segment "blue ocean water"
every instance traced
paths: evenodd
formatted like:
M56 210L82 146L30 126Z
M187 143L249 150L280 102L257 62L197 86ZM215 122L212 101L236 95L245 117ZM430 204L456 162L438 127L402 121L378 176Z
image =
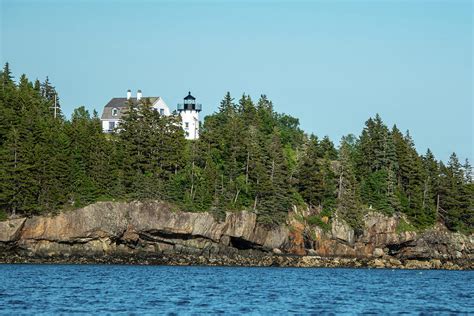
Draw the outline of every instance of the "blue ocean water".
M0 314L10 315L29 314L176 314L319 314L323 313L348 314L387 314L408 312L413 314L456 313L474 314L474 271L444 271L306 268L249 268L227 267L192 267L101 265L0 265Z

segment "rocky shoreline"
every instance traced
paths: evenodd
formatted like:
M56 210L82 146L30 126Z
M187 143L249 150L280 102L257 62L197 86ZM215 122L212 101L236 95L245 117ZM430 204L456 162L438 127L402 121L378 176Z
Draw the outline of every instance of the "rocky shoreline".
M101 202L76 210L54 215L12 219L0 223L0 263L124 264L185 265L287 267L324 267L468 270L474 270L474 237L448 231L442 224L424 232L400 231L398 225L403 218L396 216L389 217L378 213L366 214L364 230L356 234L352 228L336 216L329 222L330 228L325 230L318 226L308 224L305 218L312 214L294 210L290 212L286 224L271 228L258 224L254 213L244 211L226 214L225 220L219 221L208 213L188 213L175 210L164 202Z
M273 255L264 254L260 256L247 256L243 255L229 256L213 256L179 255L175 254L165 255L149 255L117 256L113 255L92 257L66 256L40 257L27 257L15 254L9 254L9 256L0 256L0 264L96 264L145 265L193 266L215 266L238 267L284 267L307 268L339 268L414 269L474 270L474 263L470 260L460 260L454 261L434 259L422 261L420 260L400 260L393 258L379 258L375 259L353 258L332 258L315 256Z

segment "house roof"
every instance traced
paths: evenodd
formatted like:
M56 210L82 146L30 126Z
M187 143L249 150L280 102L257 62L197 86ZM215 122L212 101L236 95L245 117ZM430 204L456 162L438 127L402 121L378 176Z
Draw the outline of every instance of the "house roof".
M128 99L125 97L121 98L112 98L105 106L102 114L101 119L121 119L122 116L126 111L128 107ZM154 104L161 98L159 97L144 97L141 99L148 98L152 104ZM137 104L137 98L130 98L130 102L131 101L135 104ZM118 115L113 115L113 112L112 114L114 108L118 109L117 114Z
M128 101L126 97L122 97L124 98L113 98L109 101L105 107L127 107L127 101ZM148 98L153 105L160 97L142 97L142 99ZM130 99L135 105L137 102L137 98L131 97Z

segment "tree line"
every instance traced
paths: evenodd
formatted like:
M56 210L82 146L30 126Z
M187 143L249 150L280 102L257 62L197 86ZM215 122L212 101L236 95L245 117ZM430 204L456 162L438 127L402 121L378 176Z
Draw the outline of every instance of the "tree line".
M387 214L404 213L416 228L426 228L442 220L450 230L474 231L474 189L471 166L467 160L462 164L454 152L446 164L436 159L429 149L423 156L417 153L413 140L408 132L403 133L395 126L389 129L378 115L368 120L360 136L348 135L342 138L337 148L327 136L322 138L304 133L300 128L298 119L274 111L272 102L263 94L256 102L245 94L236 101L227 92L215 113L206 117L202 126L199 141L186 141L178 115L163 116L153 109L149 100L145 98L138 105L131 102L119 130L111 134L102 133L100 120L95 110L92 114L83 107L76 108L68 121L60 112L55 119L52 107L60 101L50 80L30 82L23 74L16 83L7 62L0 74L0 213L30 215L74 207L79 207L101 200L135 200L158 199L168 201L187 211L209 211L219 216L227 211L247 209L256 213L260 222L271 225L284 222L289 210L295 207L310 207L320 213L342 216L353 228L361 228L363 214L371 209Z

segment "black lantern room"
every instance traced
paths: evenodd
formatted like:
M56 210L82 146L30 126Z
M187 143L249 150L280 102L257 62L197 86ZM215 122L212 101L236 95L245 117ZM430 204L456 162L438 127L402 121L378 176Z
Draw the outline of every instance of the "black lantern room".
M201 111L201 105L196 103L196 98L190 94L192 93L190 92L188 92L188 94L185 98L184 96L184 101L182 105L180 103L178 106L178 110L181 111L185 110L184 111L188 110L193 111Z

